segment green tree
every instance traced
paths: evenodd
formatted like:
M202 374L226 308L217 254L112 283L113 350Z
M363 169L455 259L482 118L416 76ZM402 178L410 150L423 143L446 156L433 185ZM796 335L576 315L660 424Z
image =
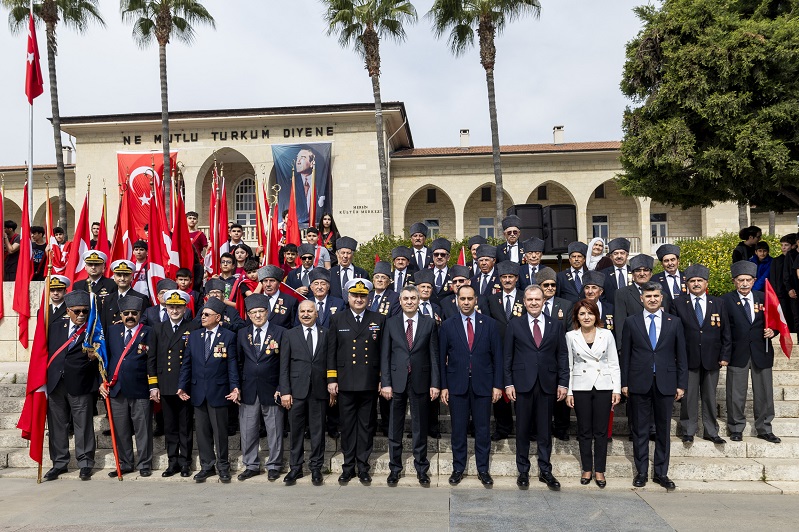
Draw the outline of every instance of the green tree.
M195 36L194 25L205 24L215 28L215 21L208 11L198 0L121 0L120 7L123 21L133 24L133 39L141 47L146 47L155 40L159 48L160 81L162 120L162 140L164 164L163 180L168 217L171 219L171 209L170 188L171 184L169 146L169 124L166 46L173 37L179 41L189 44L193 43Z
M754 205L763 210L781 210L799 205L799 146L796 125L799 119L799 3L792 0L665 0L661 7L645 6L634 9L644 27L627 46L621 91L637 105L624 112L620 188L628 195L646 196L660 202L687 208L728 201Z
M371 79L375 106L375 116L378 156L382 193L383 233L387 235L391 234L390 197L387 160L385 146L380 79L381 58L380 53L380 40L386 38L401 42L406 39L405 24L414 23L417 19L417 12L409 0L321 0L326 8L325 19L328 25L328 35L338 34L339 44L343 47L354 46L355 51L364 59L367 72Z
M540 16L540 5L538 0L436 0L427 16L432 21L435 35L439 38L446 34L449 48L456 57L462 55L474 44L476 31L479 42L480 61L486 73L492 144L493 164L496 188L496 220L497 234L502 234L501 221L505 216L503 180L502 176L494 78L496 59L495 37L502 32L507 24L525 15Z
M83 33L91 23L105 24L99 12L97 0L44 0L33 3L34 20L45 22L52 120L57 170L57 182L59 200L58 225L67 231L67 210L66 187L61 131L56 62L57 48L56 26L61 21L65 26ZM9 16L9 25L12 33L17 33L24 28L27 32L30 0L0 0L3 6L10 9Z

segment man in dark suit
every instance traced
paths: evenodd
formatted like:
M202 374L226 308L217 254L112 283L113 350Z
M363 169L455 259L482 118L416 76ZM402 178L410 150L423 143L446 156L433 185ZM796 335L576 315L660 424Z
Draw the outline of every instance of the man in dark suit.
M686 279L684 274L680 272L679 267L680 247L672 244L664 244L659 246L656 252L658 258L664 267L664 271L658 274L654 279L662 285L664 289L664 299L670 304L680 295L686 293Z
M326 328L328 327L331 316L345 308L345 302L339 298L330 295L330 271L323 268L316 268L309 273L310 287L309 300L314 303L317 313L317 325ZM295 326L299 324L299 311L295 319Z
M207 478L217 473L214 466L218 465L220 481L227 483L231 480L228 451L228 403L239 401L239 381L236 346L236 334L220 326L221 320L226 307L218 298L209 298L200 315L202 328L190 333L181 368L177 394L184 401L190 400L194 407L201 471L194 476L195 482L204 482Z
M343 236L336 240L336 255L338 259L338 264L331 268L331 295L347 301L343 294L346 292L343 289L347 282L353 279L358 278L368 279L369 276L366 270L352 264L353 256L357 248L357 241L351 237Z
M532 284L536 284L535 277L538 272L543 267L541 260L545 245L545 241L536 237L532 237L521 244L524 252L524 261L519 267L519 289L523 290Z
M616 291L625 287L632 283L632 271L627 263L630 249L630 242L628 239L619 237L611 240L608 244L609 254L613 265L604 269L599 272L605 275L604 295L604 299L614 306Z
M650 418L654 418L655 434L654 471L653 481L668 490L673 490L676 484L667 477L670 451L670 426L674 400L681 400L688 383L687 357L684 332L680 318L664 312L662 308L663 297L660 283L648 282L643 285L641 299L645 310L627 316L624 328L620 361L622 393L629 398L630 427L633 435L634 460L637 472L633 482L634 487L643 487L647 482L649 463Z
M380 374L380 359L379 350L385 319L382 314L368 310L366 306L367 296L373 285L366 279L357 278L349 280L345 288L349 299L348 311L340 312L332 317L328 336L327 365L328 389L330 394L338 397L340 413L341 445L344 461L338 483L345 485L354 477L357 464L359 481L367 485L371 483L369 458L373 448L375 430L373 414L375 410Z
M612 304L605 299L603 302L604 286L607 286L607 279L604 273L593 271L589 271L584 277L583 293L586 300L591 301L597 305L601 319L605 328L612 332L614 329L614 308Z
M148 295L135 291L131 287L135 265L131 261L125 260L117 260L111 264L111 270L113 273L113 278L118 290L111 292L102 300L102 304L100 308L101 314L101 323L104 331L108 331L113 324L117 324L122 322L118 306L118 302L122 297L129 296L137 297L143 300L142 309L144 311L151 306L150 299Z
M281 268L275 265L268 265L258 269L258 279L262 284L263 290L263 294L269 298L269 306L270 312L267 320L272 324L279 326L285 329L292 327L295 321L296 310L298 302L294 297L284 296L280 291L281 280L283 276L283 272Z
M437 399L440 392L438 349L438 338L435 321L419 315L418 310L419 299L418 290L414 285L404 287L400 294L403 313L386 320L381 347L381 395L390 405L389 449L390 459L390 472L386 483L393 487L397 485L403 468L402 452L406 407L410 405L414 463L419 483L425 487L430 487L429 462L427 455L427 447L429 403Z
M280 396L283 407L287 409L291 433L290 470L284 479L285 485L292 485L303 476L304 450L304 432L309 429L311 446L310 465L312 484L318 486L323 484L322 470L324 459L325 442L324 438L325 426L325 408L332 403L327 386L327 340L328 330L318 324L317 310L312 301L304 301L299 304L298 311L300 325L285 332L282 338L280 350Z
M579 300L583 284L582 277L588 271L585 265L585 260L588 252L587 245L582 242L576 241L570 243L568 246L569 269L557 273L557 296L574 303Z
M520 235L521 220L519 216L515 215L508 215L502 221L503 234L505 238L505 243L497 246L496 259L497 263L509 260L519 265L522 261L524 253L519 241Z
M495 270L496 256L496 247L485 244L478 247L476 252L479 269L479 273L471 278L471 284L477 292L478 298L487 296L501 291L499 281Z
M283 456L283 439L284 413L280 404L278 391L280 368L280 345L285 329L266 320L269 313L269 297L263 294L252 294L245 299L246 311L252 325L239 330L236 349L240 368L241 389L239 411L239 421L241 436L242 459L245 470L238 475L238 480L243 481L260 474L259 441L260 421L261 417L267 432L267 442L269 450L269 459L265 466L268 474L268 480L273 481L279 479Z
M379 261L375 265L372 281L373 289L369 294L367 298L367 308L373 312L377 312L387 317L399 314L401 310L398 292L390 288L392 275L390 263Z
M500 293L487 296L487 314L497 322L497 328L503 342L508 324L514 319L520 317L524 314L524 299L521 291L517 290L518 272L518 264L510 259L497 263L496 268L502 288ZM513 409L509 400L505 396L500 400L493 404L493 410L495 421L495 430L491 437L492 441L499 441L507 438L513 431Z
M162 279L156 284L157 298L160 305L148 307L142 314L141 323L151 327L155 324L161 322L169 321L169 317L164 298L166 292L178 289L177 283L171 279ZM192 319L191 311L186 307L183 308L186 319Z
M70 281L67 277L60 275L53 274L50 276L49 293L49 313L48 317L50 326L54 323L64 319L68 319L66 316L66 306L64 303L64 298L66 294L66 290L70 285ZM44 312L45 308L39 311Z
M778 333L766 327L764 310L765 298L762 292L752 290L757 271L757 265L748 261L740 261L732 264L731 272L736 289L722 296L730 318L732 341L732 351L726 378L727 423L731 441L742 441L742 433L746 424L745 407L749 376L751 370L755 430L758 438L774 443L780 443L781 439L772 433L772 423L775 413L773 398L773 382L772 371L774 360L774 351L771 340Z
M298 247L298 256L301 262L300 266L290 271L287 275L285 281L286 284L304 296L310 298L310 273L314 270L315 250L315 246L310 244L303 244Z
M503 382L503 358L501 341L495 320L475 311L477 296L473 286L466 285L459 288L457 294L459 313L444 322L439 330L440 354L441 401L449 406L452 425L451 441L453 456L453 470L449 480L450 485L457 485L462 479L467 463L467 427L470 413L475 426L475 456L479 479L486 488L494 484L489 472L490 430L491 404L501 399Z
M191 458L193 444L192 429L192 409L190 404L181 400L177 395L181 364L190 333L198 328L197 324L186 318L185 311L191 297L188 293L178 290L170 290L163 295L169 319L164 322L155 323L148 337L148 371L150 392L156 402L160 402L163 414L165 443L168 459L167 469L162 472L162 477L170 477L178 473L185 478L190 476Z
M716 397L720 366L728 366L731 354L731 332L729 318L726 307L722 299L707 294L709 270L703 264L693 264L685 270L688 292L677 297L672 307L672 312L681 318L686 338L688 363L688 384L681 404L680 419L683 434L682 439L684 443L692 443L698 427L698 408L701 395L704 438L718 445L727 442L719 436L719 429L717 419L717 401Z
M430 268L433 263L433 258L431 254L431 248L425 247L424 244L428 236L429 230L425 223L418 222L411 225L409 231L412 244L412 255L410 269L414 272Z
M536 426L539 480L553 490L560 490L560 484L552 474L550 458L552 446L552 435L549 429L555 402L563 402L567 396L569 381L569 363L564 331L560 323L542 314L544 296L540 286L529 286L524 293L525 317L509 322L504 341L504 373L505 391L512 401L516 402L517 425L516 454L519 473L517 484L522 489L529 487L529 475L530 463L529 456L530 440L529 435L532 425Z
M468 248L465 253L465 257L467 260L465 266L471 271L469 278L478 275L480 272L477 254L477 250L479 246L488 244L488 241L483 236L477 235L470 238L467 243Z
M107 260L106 254L100 251L94 250L87 250L81 255L89 278L76 282L73 286L73 290L81 290L93 293L100 298L100 301L104 301L106 297L117 290L117 284L111 279L104 276Z
M62 320L50 329L48 341L47 392L48 396L47 413L50 456L54 466L43 476L44 481L56 480L60 474L66 473L70 459L68 425L71 417L74 428L76 463L80 466L80 480L90 480L95 462L96 441L92 417L92 400L100 382L98 361L94 355L84 353L82 347L86 333L86 323L90 306L90 295L82 290L74 290L64 296L68 320Z
M430 248L432 251L432 265L430 269L433 274L433 285L434 289L430 298L432 302L437 303L442 299L452 295L452 292L450 288L451 276L448 265L451 249L451 242L444 238L436 238L431 244Z
M140 298L128 296L120 299L118 303L123 323L112 325L107 334L108 366L109 382L100 385L100 393L104 398L110 396L111 412L114 424L121 473L125 474L134 471L133 437L135 437L138 457L136 467L142 477L149 477L152 473L153 446L152 411L150 399L156 400L157 393L150 391L147 366L149 327L140 323L142 302ZM107 475L113 478L117 478L118 472L114 470Z

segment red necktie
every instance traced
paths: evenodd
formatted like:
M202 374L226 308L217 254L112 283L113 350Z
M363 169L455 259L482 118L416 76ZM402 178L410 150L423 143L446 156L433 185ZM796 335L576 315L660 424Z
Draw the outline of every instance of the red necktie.
M536 347L540 347L540 346L542 339L542 335L541 330L538 323L538 318L534 319L533 331L533 335L536 346Z
M406 336L408 347L410 350L412 348L413 340L413 321L412 319L408 319L407 321Z
M467 340L470 351L471 350L473 346L474 340L474 330L472 326L471 320L470 316L466 318L467 324Z

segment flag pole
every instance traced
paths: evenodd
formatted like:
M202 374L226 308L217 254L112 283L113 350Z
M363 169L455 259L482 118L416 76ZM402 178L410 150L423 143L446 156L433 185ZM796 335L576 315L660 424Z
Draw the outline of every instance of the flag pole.
M29 108L29 149L28 172L28 182L30 186L28 188L28 202L30 207L28 215L29 215L29 224L32 225L33 221L33 162L34 140L33 120L34 122L33 106L32 99ZM30 0L29 8L31 19L33 16L33 0Z
M52 272L52 250L50 250L48 254L48 273L45 284L43 289L46 291L47 296L42 298L42 301L45 302L44 316L45 322L45 343L47 344L49 337L50 305L49 290ZM38 464L37 483L42 484L42 461ZM43 457L44 440L42 438L42 455Z

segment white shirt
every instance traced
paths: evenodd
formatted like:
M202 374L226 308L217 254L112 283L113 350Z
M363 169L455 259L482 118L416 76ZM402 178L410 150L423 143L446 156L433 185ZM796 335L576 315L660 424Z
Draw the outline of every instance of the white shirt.
M547 315L548 313L551 318L552 314L552 303L551 298L547 300L546 300L543 305L542 314Z
M470 316L465 315L461 312L462 325L466 334L467 339L468 341L468 335L467 318L471 319L472 331L476 333L476 316L477 312L475 310Z
M347 272L347 277L348 281L353 279L354 271L354 270L351 264L350 266L344 267L340 267L340 285L344 278L344 273Z
M652 313L645 309L643 313L645 323L645 327L648 336L649 327L652 320L649 318L650 314L654 314L655 318L654 321L656 328L656 338L659 339L660 334L662 326L662 309L658 309L656 312Z
M622 288L627 285L628 272L628 268L626 265L620 268L614 266L614 275L617 286L618 289ZM618 286L618 277L621 270L623 283L621 286Z
M315 324L310 327L311 331L313 348L312 349L312 356L314 352L315 353L318 342L318 330ZM302 325L303 333L303 337L307 339L307 335L309 327Z
M540 267L540 264L534 265L530 264L528 265L528 269L529 275L531 280L534 280L535 276Z
M394 286L396 287L396 291L399 292L406 282L407 282L408 274L407 268L403 270L395 270L394 275ZM402 274L402 284L400 284L399 279L399 274Z
M359 318L360 319L362 323L364 313L365 311L358 313L354 312L351 308L350 310L352 313L352 315L356 318L356 322Z
M679 270L673 275L668 273L665 273L670 292L674 295L678 295L681 291L682 286L681 277ZM673 289L675 281L679 291L675 294Z
M418 327L418 313L415 313L412 317L408 317L403 311L403 330L407 330L408 320L413 320L412 336L412 340L414 340L417 333Z
M545 316L543 312L536 317L533 317L528 311L528 323L531 333L534 339L533 329L534 331L534 320L537 319L538 321L538 325L540 329L542 338L543 338L545 330Z
M432 318L433 316L434 318L434 312L431 303L428 301L421 301L420 304L420 311L422 314Z
M692 308L695 308L696 301L699 300L699 304L702 311L703 319L707 314L707 300L705 295L695 296L692 294L690 295L692 306Z
M436 268L434 270L434 281L433 286L435 287L438 279L439 273L440 271L441 277L441 286L443 287L446 283L446 278L448 270L448 266L444 266L446 267L440 269Z
M518 242L515 244L507 244L507 248L509 259L514 262L519 263L519 249Z
M216 327L209 331L206 328L204 341L207 341L208 335L210 334L212 339L215 337L218 331L219 327L219 325L216 326Z
M412 248L413 256L412 260L419 265L418 263L419 253L421 253L421 264L420 268L424 268L425 263L427 255L427 251L426 246L420 249Z
M323 311L328 308L327 307L326 301L327 297L327 295L322 299L315 299L315 303L317 307L317 311L319 308L319 303L323 304L322 305L322 309Z
M754 322L754 302L753 297L751 291L747 296L743 296L739 291L739 297L742 305L744 305L744 300L748 301L749 311L750 316L750 321Z
M508 301L508 297L510 297L510 302L511 308L512 308L515 302L517 289L516 291L515 287L510 293L506 292L503 291L502 296L502 307L504 311L506 303Z
M176 327L179 327L182 323L183 319L182 317L176 322L171 319L171 316L170 319L170 324L174 332Z
M266 330L267 332L268 322L263 325L264 326L258 327L253 326L253 344L256 348L260 348L265 340L267 335ZM260 330L260 339L261 345L256 345L254 342L259 330Z

